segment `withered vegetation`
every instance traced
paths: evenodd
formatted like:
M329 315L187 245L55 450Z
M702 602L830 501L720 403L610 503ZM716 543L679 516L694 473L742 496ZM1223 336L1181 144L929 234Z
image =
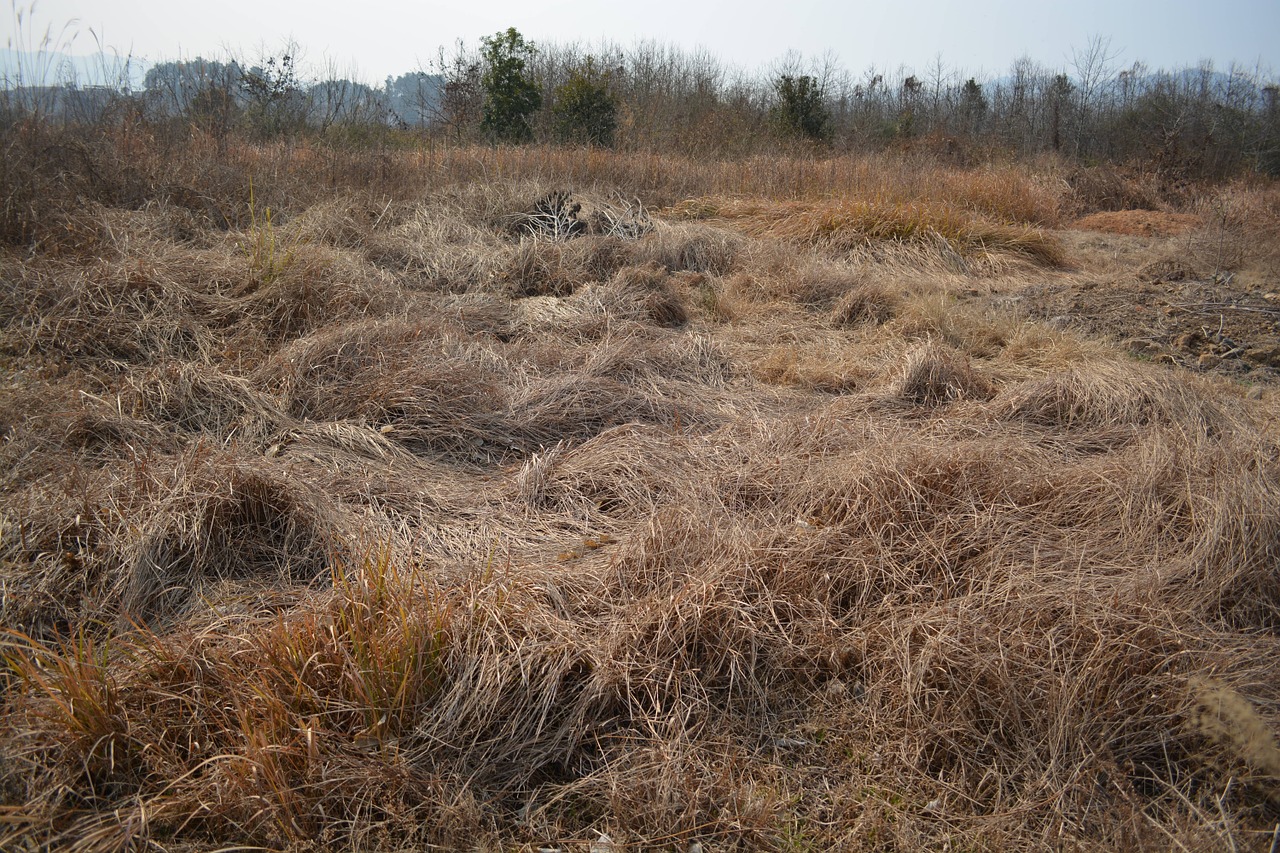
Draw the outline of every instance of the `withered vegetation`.
M1280 439L1270 366L1223 354L1212 368L1121 348L1113 337L1038 310L1049 293L1107 300L1147 263L1219 246L1202 286L1263 288L1277 256L1275 186L1205 187L1176 214L1226 198L1249 217L1204 219L1190 232L1116 247L1057 230L1098 209L1029 167L999 165L965 171L885 158L723 163L528 148L357 153L272 145L159 151L138 138L10 146L40 168L5 171L0 335L0 848L178 851L244 845L294 849L582 849L604 832L626 849L1267 849L1280 821ZM1235 301L1216 332L1267 303Z

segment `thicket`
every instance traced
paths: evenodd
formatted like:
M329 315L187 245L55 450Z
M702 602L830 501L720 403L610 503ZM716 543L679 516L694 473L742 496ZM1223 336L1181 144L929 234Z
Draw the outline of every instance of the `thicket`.
M732 68L710 54L645 41L632 45L533 44L513 28L470 46L460 42L426 69L404 74L376 87L346 79L334 68L304 70L296 65L297 45L251 64L234 59L163 62L149 69L142 90L131 90L126 79L108 86L36 85L15 79L0 95L0 116L7 127L36 113L70 124L92 124L122 105L180 134L194 127L221 137L242 132L258 139L315 137L364 143L402 133L438 140L593 144L626 150L722 156L766 154L816 142L836 153L911 150L931 151L961 165L1001 157L1034 157L1049 152L1087 164L1103 162L1134 164L1178 179L1221 178L1246 172L1280 173L1280 85L1258 68L1199 66L1170 70L1150 68L1140 62L1119 68L1106 42L1097 39L1059 68L1020 58L1002 75L981 79L938 61L929 69L851 73L830 59L808 63L794 57L761 74Z

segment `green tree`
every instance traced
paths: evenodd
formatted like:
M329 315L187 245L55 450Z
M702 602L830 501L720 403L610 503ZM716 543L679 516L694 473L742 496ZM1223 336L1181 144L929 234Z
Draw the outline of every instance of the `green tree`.
M493 141L524 142L533 137L529 117L540 108L542 100L538 88L527 74L527 66L535 51L533 44L526 41L515 28L508 28L505 32L482 38L482 53L483 71L480 81L484 96L481 129Z
M809 75L782 75L774 81L774 88L779 100L773 110L774 122L788 135L800 136L816 141L828 141L831 137L829 114L824 104L824 93L815 78Z
M610 90L610 73L597 68L593 57L588 56L582 66L574 71L568 80L555 90L552 111L557 137L564 142L612 147L617 125L617 102Z

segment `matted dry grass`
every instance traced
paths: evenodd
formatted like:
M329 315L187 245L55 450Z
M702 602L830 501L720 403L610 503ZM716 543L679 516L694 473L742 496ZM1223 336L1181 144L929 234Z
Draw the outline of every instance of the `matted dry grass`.
M686 200L670 208L671 215L689 219L705 219L734 223L750 236L779 238L844 254L875 249L883 245L906 245L940 252L963 272L970 272L971 263L987 270L999 263L993 255L1005 254L1025 258L1047 267L1061 266L1066 261L1060 244L1051 236L1032 226L987 221L939 198L916 202L841 199L837 201L780 203L762 199L701 199Z
M1019 275L1070 276L1026 248L983 244L1007 263L979 266L975 247L839 225L873 252L808 237L819 218L856 209L856 186L890 186L934 233L993 222L1053 247L1054 181L1015 171L922 174L884 162L696 164L588 153L434 151L412 154L428 172L449 160L450 183L379 196L262 186L254 205L281 205L269 223L236 194L213 198L230 222L176 216L166 203L107 207L85 242L3 256L9 289L0 299L0 645L0 847L68 849L584 849L604 832L626 849L1267 849L1280 822L1280 584L1280 443L1274 404L1228 384L1129 359L1116 348L957 296L1013 286ZM509 219L548 194L548 173L599 200L645 192L645 206L720 197L749 172L764 189L733 225L657 219L645 234L588 233L563 242L512 232ZM237 168L351 169L314 151L234 150Z

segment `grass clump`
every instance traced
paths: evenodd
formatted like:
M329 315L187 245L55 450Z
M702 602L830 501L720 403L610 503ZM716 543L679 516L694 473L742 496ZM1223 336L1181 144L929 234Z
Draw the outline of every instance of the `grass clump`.
M995 392L991 383L975 370L964 355L948 347L930 341L908 352L904 360L899 374L890 385L890 394L897 399L916 405L930 408L963 399L987 399Z
M862 324L881 325L893 318L899 308L900 300L897 295L878 286L867 284L858 284L844 292L836 301L830 311L830 320L836 327L850 327Z
M620 270L602 294L602 301L613 306L614 313L623 316L629 315L663 327L679 327L687 321L688 315L683 303L669 283L668 276L662 267L653 262L643 267L627 267Z

